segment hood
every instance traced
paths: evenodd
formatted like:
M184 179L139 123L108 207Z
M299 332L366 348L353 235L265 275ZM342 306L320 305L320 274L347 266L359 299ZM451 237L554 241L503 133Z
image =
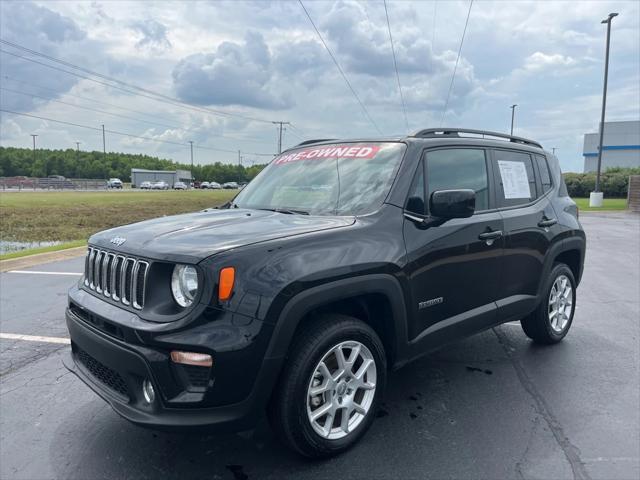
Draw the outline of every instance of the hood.
M91 245L128 254L156 259L194 263L214 254L234 248L290 236L344 227L354 224L355 217L309 216L248 209L208 209L200 212L158 218L111 229L97 233L88 240Z

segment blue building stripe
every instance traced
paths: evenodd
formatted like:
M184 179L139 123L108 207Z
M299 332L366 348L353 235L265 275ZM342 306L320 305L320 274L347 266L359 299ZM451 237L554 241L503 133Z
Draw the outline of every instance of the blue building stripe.
M603 151L610 150L635 150L640 149L640 145L612 145L610 146L603 146ZM582 154L585 157L597 157L598 153L596 152L594 153L590 152L586 152Z

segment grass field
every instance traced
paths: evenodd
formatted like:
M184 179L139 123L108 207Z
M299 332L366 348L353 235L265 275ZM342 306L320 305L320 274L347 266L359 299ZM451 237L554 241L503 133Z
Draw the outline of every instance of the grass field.
M623 210L627 209L627 200L618 198L605 198L603 201L603 206L598 208L593 208L589 207L589 198L572 198L576 203L581 211L602 211Z
M232 190L192 190L190 191L152 191L146 192L130 191L82 192L24 192L0 193L0 240L25 242L48 241L58 241L67 242L85 240L95 232L117 226L157 217L195 211L219 205L231 199L237 192Z

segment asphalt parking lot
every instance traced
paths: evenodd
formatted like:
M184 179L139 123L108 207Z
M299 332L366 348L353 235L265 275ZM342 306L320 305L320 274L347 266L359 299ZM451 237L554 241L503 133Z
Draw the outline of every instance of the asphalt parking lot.
M533 346L517 324L507 324L448 346L400 370L391 376L385 403L368 435L351 452L324 462L306 462L279 445L265 422L252 432L218 435L162 433L136 427L119 418L108 406L62 366L61 356L68 348L63 315L67 288L80 277L82 258L29 268L29 273L0 273L0 478L5 479L190 478L223 479L429 478L496 479L509 478L640 479L640 361L639 334L640 312L640 216L629 214L583 214L581 219L588 236L586 270L578 292L577 308L571 332L561 344L549 347ZM11 338L13 334L38 337Z

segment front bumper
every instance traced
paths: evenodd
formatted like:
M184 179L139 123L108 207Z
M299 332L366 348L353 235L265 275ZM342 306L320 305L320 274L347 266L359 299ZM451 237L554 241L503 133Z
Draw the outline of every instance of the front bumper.
M254 329L254 338L242 348L229 344L229 338L248 334L246 327L236 332L229 314L222 313L212 322L202 323L191 329L158 332L140 331L140 320L136 320L137 329L131 329L116 315L123 310L91 297L77 288L70 291L70 307L66 312L66 320L71 339L71 351L64 360L65 366L112 406L117 413L133 423L158 429L211 428L218 430L239 430L251 428L262 415L276 380L282 358L263 358L270 335L270 326L262 325ZM169 356L171 349L212 353L214 365L204 376L200 373L196 378L202 380L195 386L179 365L172 364ZM142 392L142 382L146 379L150 380L157 395L152 405L145 401ZM216 330L224 331L226 335L213 335ZM78 304L83 299L90 307ZM150 329L157 329L157 325L149 325ZM210 342L218 338L218 345Z

